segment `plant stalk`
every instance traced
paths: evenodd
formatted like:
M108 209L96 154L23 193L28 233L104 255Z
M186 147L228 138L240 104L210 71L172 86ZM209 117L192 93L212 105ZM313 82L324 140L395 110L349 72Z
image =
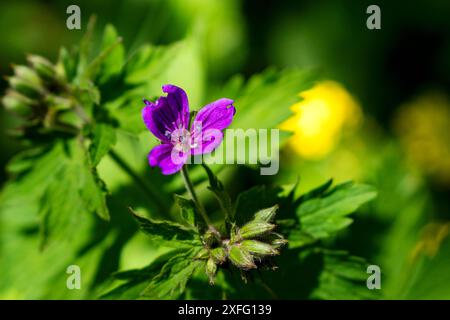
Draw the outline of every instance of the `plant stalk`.
M194 187L189 177L187 170L187 166L185 164L182 168L181 173L186 189L202 217L207 225L211 228L212 224L209 219L204 208L198 199L198 198L195 192Z

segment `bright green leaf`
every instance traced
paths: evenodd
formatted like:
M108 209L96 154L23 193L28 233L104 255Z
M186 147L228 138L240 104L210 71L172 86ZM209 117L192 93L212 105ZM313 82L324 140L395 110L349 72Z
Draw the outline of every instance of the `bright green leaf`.
M111 148L116 142L116 136L115 129L109 125L105 124L97 124L93 131L93 138L92 143L89 149L89 151L91 158L92 166L96 167L103 157L108 153Z
M299 229L292 231L289 237L289 244L290 248L298 247L319 239L330 237L353 222L352 219L347 216L357 210L363 204L373 199L377 194L374 188L370 186L361 184L355 184L351 182L341 184L329 190L325 189L331 185L328 181L325 185L320 187L300 200L301 200L296 212L297 217L300 223Z
M130 207L130 210L136 220L138 221L140 229L149 236L152 240L164 242L163 243L168 246L178 246L182 245L187 246L195 246L200 244L199 238L194 230L185 227L177 223L171 221L167 221L155 220L140 215L134 211Z

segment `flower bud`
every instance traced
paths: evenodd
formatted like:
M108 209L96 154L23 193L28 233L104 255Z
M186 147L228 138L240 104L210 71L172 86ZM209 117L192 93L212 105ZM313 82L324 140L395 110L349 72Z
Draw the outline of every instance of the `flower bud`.
M41 77L46 80L53 80L55 77L56 73L54 65L49 61L46 59L40 56L34 55L28 55L27 59L31 65L36 71L39 75Z
M229 254L229 258L232 263L239 268L244 270L248 270L254 268L256 268L253 258L249 251L243 248L239 247L239 245L233 245L230 249Z
M2 99L2 104L4 105L5 109L21 117L25 118L29 118L34 114L33 107L33 102L26 97L14 91L9 91Z
M18 65L13 67L15 76L22 79L27 82L34 85L41 86L42 82L37 73L32 69L27 66L22 65Z
M241 248L245 249L251 253L264 256L269 255L277 255L280 253L269 244L260 241L252 240L245 240L241 242Z
M15 76L8 79L9 84L11 88L15 90L21 94L31 99L34 99L40 96L42 91L42 87L39 86L21 78Z
M217 247L219 248L212 249L210 252L211 258L218 264L222 264L226 259L226 252L224 248L222 247Z
M249 239L262 235L267 232L272 230L276 227L274 226L276 225L265 222L258 221L256 220L257 221L252 221L243 226L240 230L240 236L244 239Z
M260 210L254 214L254 220L257 220L265 222L271 222L275 216L276 212L278 208L278 205L274 205L274 206Z
M209 281L210 284L213 285L215 281L215 275L217 271L217 266L213 259L214 258L209 258L206 264L206 274L208 275Z

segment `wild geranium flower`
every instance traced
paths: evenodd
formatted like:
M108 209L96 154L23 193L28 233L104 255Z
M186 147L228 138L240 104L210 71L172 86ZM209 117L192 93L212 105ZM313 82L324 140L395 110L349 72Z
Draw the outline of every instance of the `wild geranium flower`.
M161 144L153 148L149 153L148 158L150 166L159 166L163 174L168 175L178 172L187 161L190 155L206 154L212 152L223 140L223 130L231 124L235 111L233 104L233 100L225 98L220 99L205 106L198 112L190 127L190 115L188 99L184 90L174 85L163 85L162 90L168 95L159 97L155 103L144 99L145 106L142 111L143 120L148 129L161 141Z

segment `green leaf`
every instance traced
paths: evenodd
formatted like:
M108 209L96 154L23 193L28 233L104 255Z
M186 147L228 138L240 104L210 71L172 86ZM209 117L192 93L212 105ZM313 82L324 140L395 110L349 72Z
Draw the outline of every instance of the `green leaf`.
M190 199L189 199L177 194L174 195L175 199L175 202L180 209L180 217L182 221L190 227L192 227L195 231L197 227L197 225L201 220L198 216L195 206L194 202Z
M44 190L43 196L39 199L40 205L40 209L39 214L43 222L42 224L43 244L45 244L49 238L60 239L64 239L69 231L75 229L77 222L82 219L82 215L91 212L106 220L110 220L105 198L106 191L101 180L97 175L96 171L90 165L88 155L80 141L75 140L71 140L63 143L57 143L54 147L54 157L60 162L60 166L53 168L54 172L46 178L49 182L48 186Z
M235 104L237 111L237 115L232 123L232 127L245 129L252 128L275 128L292 114L290 107L300 99L298 93L312 87L317 77L316 72L310 70L288 69L278 72L273 69L269 69L262 73L254 76L247 82L244 88L237 97L229 97L235 99Z
M95 167L99 164L101 160L109 151L116 142L116 136L115 129L111 126L107 124L100 124L102 123L96 125L93 131L93 136L92 143L90 146L89 151L91 158L92 166Z
M106 187L103 182L99 177L97 172L95 168L91 168L87 166L82 170L80 170L80 176L81 182L80 195L84 203L85 208L90 212L95 212L101 218L105 220L109 221L110 217L106 202L105 196L107 193Z
M141 298L141 294L145 288L149 285L149 283L154 277L158 275L163 267L169 260L180 252L180 250L175 249L156 258L154 261L144 268L140 269L126 270L127 271L118 272L112 275L113 278L119 281L126 281L108 291L100 296L101 299L137 299Z
M87 66L90 53L92 46L93 41L92 40L95 26L96 22L96 16L92 15L89 18L86 30L81 40L79 48L79 54L77 70L77 76L80 76L84 73Z
M300 198L301 202L296 211L297 218L299 219L300 225L298 230L293 230L289 236L289 248L299 247L319 239L327 238L332 236L339 231L351 224L353 220L347 216L357 210L363 204L373 199L377 194L374 188L370 186L362 184L355 184L351 182L341 184L330 190L325 190L331 185L328 182L302 198Z
M61 73L64 74L65 79L70 82L76 75L77 61L75 56L64 47L61 47L59 54L57 66L57 70L60 70Z
M112 77L120 73L125 59L125 50L121 42L121 38L118 36L117 32L113 26L109 24L104 28L101 51L107 50L111 47L111 51L107 54L103 60L100 65L100 77L99 82L104 83Z
M320 274L317 287L310 293L310 298L315 299L327 299L331 300L344 299L348 300L363 299L376 299L381 295L375 290L368 290L366 281L370 275L366 271L369 264L362 258L349 255L346 251L333 251L323 249L323 269Z
M114 274L113 277L120 280L125 280L126 282L116 287L110 291L102 295L101 298L108 299L176 299L184 292L187 283L194 273L202 267L204 267L205 262L201 260L195 260L194 257L198 253L199 249L192 249L182 252L176 249L165 254L157 258L149 265L145 268L125 271Z
M170 259L163 267L158 275L154 278L152 280L142 293L143 296L153 299L176 299L184 292L187 283L194 273L205 265L205 261L201 260L195 260L194 258L199 250L192 249L184 253L179 254Z
M234 96L230 96L225 92L220 94L234 100L234 105L236 109L236 114L230 127L235 130L226 132L223 141L220 146L211 153L203 156L206 163L213 163L212 159L222 163L231 163L244 164L253 167L261 166L265 167L272 165L271 169L276 173L277 169L274 162L278 161L279 148L292 133L284 131L278 129L279 125L292 115L291 106L300 100L299 93L304 90L312 87L317 76L314 71L306 70L290 69L278 72L272 68L260 74L253 76L241 90L236 90L233 85L226 85ZM231 81L236 82L235 77Z
M140 48L138 52L133 55L125 67L126 78L125 79L126 83L133 84L146 83L149 79L159 77L164 73L171 63L172 61L180 51L178 50L182 49L183 43L179 42L167 47L163 46L156 46L146 45ZM161 90L161 84L158 84L158 89Z
M84 214L95 213L105 220L109 218L105 197L106 192L103 184L96 172L91 166L87 153L80 141L74 139L63 141L58 141L50 148L32 150L24 152L10 162L10 167L15 176L9 187L5 196L15 202L18 208L33 204L39 209L38 216L41 222L42 244L46 244L51 239L68 240L80 219L85 219Z
M134 218L138 221L140 229L149 236L152 240L164 242L163 243L168 246L197 246L201 245L200 239L194 230L185 227L175 222L169 221L154 220L143 216L134 211L130 207L129 211L133 214Z

